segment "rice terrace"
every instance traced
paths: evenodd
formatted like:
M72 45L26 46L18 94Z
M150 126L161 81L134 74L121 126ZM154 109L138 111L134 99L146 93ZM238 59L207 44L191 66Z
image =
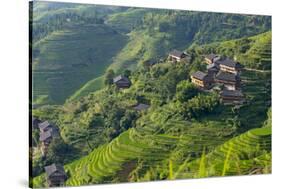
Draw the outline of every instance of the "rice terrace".
M271 154L272 116L271 103L271 45L272 37L270 16L199 12L176 10L128 7L35 1L30 3L30 70L32 86L32 94L30 98L30 128L31 132L30 155L30 187L76 186L96 184L183 179L243 175L270 174L272 169Z

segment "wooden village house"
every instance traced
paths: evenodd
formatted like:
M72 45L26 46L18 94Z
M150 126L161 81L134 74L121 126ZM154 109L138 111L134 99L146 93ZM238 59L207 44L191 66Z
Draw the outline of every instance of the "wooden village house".
M129 88L131 86L131 82L127 77L120 75L118 76L113 79L113 83L119 88Z
M204 57L205 63L210 64L212 64L219 60L220 60L220 56L212 53L213 54L205 55Z
M45 167L46 177L47 182L49 187L63 186L66 180L67 180L67 176L63 167L63 166L57 164L53 164Z
M228 104L242 104L244 102L245 98L241 90L223 90L220 92L220 96L223 103Z
M232 73L235 74L239 74L242 69L242 65L238 62L235 62L235 61L228 58L226 58L222 60L218 60L216 63L220 66L220 70L226 72Z
M57 129L56 126L53 125L47 121L43 121L45 122L39 123L38 127L39 127L40 132L44 132L52 128Z
M52 138L53 138L52 133L51 131L47 131L45 132L41 132L40 135L39 140L41 143L41 149L42 155L46 155L48 147L51 142Z
M168 60L174 62L172 63L180 62L182 60L186 60L188 62L190 59L190 57L185 53L177 50L173 50L173 51L169 53Z
M54 137L58 137L59 135L57 130L52 128L44 132L40 132L40 135L39 140L41 143L41 149L42 155L46 155L48 147L49 147L49 145Z
M59 135L59 131L58 127L51 124L47 121L43 121L45 122L40 123L38 127L39 127L40 133L39 140L41 143L41 151L43 156L46 155L48 147L54 137L58 137Z
M212 85L212 78L209 77L208 74L205 73L200 71L198 71L196 72L191 75L191 79L192 83L193 83L197 86L204 89L209 89Z
M235 90L240 89L241 85L241 81L239 76L235 74L221 71L219 71L217 75L215 77L215 82L219 84L223 84L226 89L229 90Z

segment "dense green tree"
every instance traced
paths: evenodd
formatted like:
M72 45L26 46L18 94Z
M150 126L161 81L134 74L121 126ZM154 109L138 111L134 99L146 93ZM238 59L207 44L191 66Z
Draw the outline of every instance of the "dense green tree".
M104 124L104 117L100 114L96 114L98 113L94 114L94 115L90 123L91 128L100 127L102 127Z
M42 157L37 159L32 159L31 164L32 162L32 176L34 177L38 175L44 171L45 162L43 158Z
M189 119L194 118L198 118L204 115L211 113L215 113L217 111L215 111L218 106L220 102L219 100L219 96L216 94L208 94L210 95L203 94L199 94L188 101L182 104L180 112L185 118Z
M149 60L146 60L141 62L141 66L142 66L144 70L148 71L150 69L151 65Z
M129 110L127 111L126 111L124 116L120 119L120 127L124 130L126 130L130 128L135 126L135 121L137 117L137 115L135 111Z
M236 53L246 53L246 51L250 48L250 44L251 40L246 37L245 37L241 39L237 41L236 40L236 44L238 48L237 50L239 51Z
M177 100L181 101L179 102L184 102L192 98L198 94L198 90L194 84L185 80L181 81L181 82L177 84L176 92L176 96Z
M76 150L72 147L64 142L60 137L54 137L51 142L49 146L48 145L48 150L46 156L46 164L50 164L56 162L64 164L65 163L74 158Z
M123 73L123 76L128 77L132 76L131 75L131 70L125 69Z
M110 69L106 71L105 76L104 83L105 85L109 85L113 84L113 80L114 76L115 75L114 70Z

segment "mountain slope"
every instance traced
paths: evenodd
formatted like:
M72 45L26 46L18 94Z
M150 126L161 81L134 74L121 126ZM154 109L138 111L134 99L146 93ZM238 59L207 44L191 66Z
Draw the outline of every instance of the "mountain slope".
M216 53L225 56L233 58L240 62L248 68L258 69L263 70L271 70L271 55L272 33L273 32L269 31L264 33L250 37L244 37L240 39L230 40L223 42L218 43L218 42L200 46L198 45L194 45L190 47L190 50L197 51L203 54L212 53Z
M271 171L271 130L270 126L265 128L253 129L230 140L218 147L212 152L206 155L202 155L202 157L192 162L187 163L181 166L179 171L175 175L176 178L192 178L216 176L236 175L270 173Z
M98 183L133 182L164 179L187 178L194 178L212 176L224 176L228 175L268 173L271 171L271 132L270 95L267 91L271 80L271 71L244 70L241 75L243 83L242 89L248 103L238 107L215 104L217 98L211 94L205 94L201 92L187 101L179 102L174 87L182 81L186 81L191 70L197 62L195 61L188 65L175 65L168 62L157 64L149 70L138 69L130 75L133 83L129 89L119 91L109 86L76 101L70 101L55 111L51 109L38 109L34 114L42 118L55 121L60 127L62 136L66 142L80 149L86 149L88 145L96 147L85 156L82 152L80 158L64 166L70 176L65 185L74 186ZM149 102L151 107L148 111L140 113L127 125L131 105L137 103L136 99L145 103ZM196 116L191 116L185 113L192 101L192 107L200 105ZM34 186L44 186L44 174L34 178ZM267 33L251 37L257 41L262 39ZM257 43L253 42L250 48L257 47ZM200 58L202 54L195 54L195 59ZM260 56L261 51L256 51L256 55ZM235 44L236 40L226 42ZM115 136L116 130L121 131ZM233 46L234 50L240 46ZM211 97L212 101L207 100Z
M71 4L43 2L36 2L34 5L34 11L31 23L33 24L33 59L32 61L34 73L34 95L33 104L37 105L52 104L63 104L67 98L73 99L77 99L102 87L102 80L97 78L101 78L107 68L112 68L119 72L127 68L134 69L142 62L147 60L154 61L168 53L171 49L176 48L182 50L193 44L201 44L232 39L252 35L266 31L270 28L271 22L270 17L196 12L121 7L90 5Z
M37 98L43 95L47 95L47 102L55 102L63 103L66 98L80 88L82 84L95 77L101 76L109 64L110 66L113 57L122 49L122 45L126 44L127 37L117 33L105 25L72 25L58 32L53 33L33 46L33 51L39 51L40 54L33 60L33 97L35 100L35 105ZM105 38L98 37L102 34Z
M211 138L211 135L204 137L203 133L195 135L191 134L179 137L175 136L159 134L151 134L154 126L150 125L148 130L139 130L132 129L125 132L108 144L101 146L88 155L65 166L69 176L66 186L77 186L87 184L121 182L117 178L126 176L124 181L135 181L134 176L129 172L125 175L117 175L131 162L133 167L131 171L138 167L140 162L145 162L141 169L150 171L146 168L159 166L163 168L154 169L157 172L165 172L168 168L165 158L173 162L175 172L174 177L169 179L180 178L190 178L244 174L250 174L256 170L270 171L271 151L271 128L269 127L251 130L228 141L205 156L203 152L202 157L190 162L190 157L179 161L170 156L179 153L173 150L175 144L185 145L185 153L190 154L199 153L204 148L222 143L218 137ZM45 174L35 178L33 182L35 187L40 187L44 182ZM179 125L183 124L186 125L187 123L178 122ZM171 122L175 128L175 122ZM145 178L137 178L141 180ZM193 141L192 146L190 141Z

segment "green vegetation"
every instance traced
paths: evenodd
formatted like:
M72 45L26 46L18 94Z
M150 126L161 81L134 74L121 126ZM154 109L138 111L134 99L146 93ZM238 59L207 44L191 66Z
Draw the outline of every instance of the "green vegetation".
M177 89L176 93L177 95L176 97L178 101L183 102L184 102L188 100L197 95L198 91L197 87L193 84L185 80L181 82L177 85Z
M69 100L75 100L81 98L79 97L88 96L86 95L92 92L96 91L102 88L103 88L104 84L103 82L104 78L105 77L102 76L98 77L94 79L89 81L78 90L70 97L69 96Z
M35 52L38 48L39 54L33 61L33 99L35 99L35 105L37 97L48 95L48 99L47 100L54 103L57 102L63 103L66 98L80 88L85 83L93 78L101 76L106 68L110 63L112 57L122 48L122 44L126 43L126 37L117 33L116 33L106 26L100 25L74 25L64 30L53 33L47 37L41 40L32 47ZM101 33L106 36L103 40L99 36Z
M177 178L184 178L197 177L205 177L216 176L252 174L256 174L269 173L271 169L271 128L263 128L255 129L251 130L232 139L228 141L211 152L205 156L203 152L201 160L197 160L186 163L177 174Z
M198 91L188 80L190 71L200 58L200 54L195 54L194 63L173 65L168 62L157 64L150 68L141 67L129 75L133 84L129 89L118 91L114 86L107 82L107 87L76 101L69 101L61 107L54 110L52 106L37 109L33 114L42 118L55 121L60 127L62 135L65 141L77 149L83 149L75 154L80 154L81 158L65 165L69 178L66 185L75 186L93 183L100 183L185 178L242 174L254 174L255 165L259 165L263 174L270 171L270 141L271 130L261 129L247 130L259 127L269 128L270 120L270 94L266 91L270 87L271 75L269 71L262 72L253 70L243 71L242 78L244 82L243 89L247 97L248 103L238 107L225 106L219 103L216 93L207 93ZM138 113L129 107L137 102L146 103L152 105L148 111ZM34 179L34 186L42 186L44 174ZM111 78L114 73L109 70L107 75ZM237 156L241 158L244 153L244 159L232 159ZM238 155L233 155L235 150L240 150ZM261 143L266 145L261 151ZM248 147L240 149L242 145L248 145ZM265 121L268 115L269 120ZM210 168L210 164L215 166ZM216 157L218 153L222 154Z
M77 186L89 184L106 183L131 182L185 178L196 178L218 176L258 174L271 172L271 42L270 19L267 17L204 13L149 9L107 7L93 13L96 18L103 19L102 23L89 23L84 20L76 25L64 25L62 29L48 32L36 42L34 49L40 49L33 62L34 90L34 103L42 105L32 110L32 114L42 120L47 120L57 125L60 130L61 140L52 142L46 160L63 164L68 176L65 186ZM203 91L196 88L190 81L190 74L199 70L205 70L202 55L212 52L237 59L245 67L241 74L242 90L245 95L246 103L239 105L224 105L215 91ZM46 186L46 176L42 169L47 162L41 160L39 153L33 153L33 167L37 168L32 183L34 187ZM192 57L190 63L182 62L173 64L165 57L172 48L185 49ZM120 74L128 77L132 84L129 89L118 89L113 82L113 78ZM95 7L86 8L82 6L72 5L66 9L88 15ZM139 103L150 105L148 109L139 111L132 108ZM33 137L34 149L38 151L38 133L34 132ZM65 10L59 6L51 8L54 14ZM84 49L93 49L88 55ZM46 14L35 18L44 19ZM45 10L45 5L37 8ZM59 101L62 105L54 105ZM81 65L74 68L73 64ZM59 77L64 79L61 84Z
M240 62L248 68L256 69L261 70L271 70L271 38L272 34L270 30L268 32L260 34L253 37L245 37L241 39L233 40L228 41L220 43L215 43L204 45L199 47L195 45L191 48L194 50L201 53L216 53L221 54L225 56L233 58Z
M33 55L32 65L33 75L33 105L56 104L62 104L68 99L78 99L103 87L101 79L108 68L120 73L126 68L134 69L144 61L156 62L173 48L184 49L193 44L204 44L217 41L221 41L250 36L267 31L271 25L270 17L210 13L134 8L57 3L40 2L35 2L33 6L33 15L30 21L33 29L33 40L31 44ZM259 62L264 66L263 62L270 62L269 51L257 58L255 52L264 51L260 48L265 41L261 40L246 55L252 58L247 62ZM241 45L240 51L244 51L248 44L246 40L246 45Z

